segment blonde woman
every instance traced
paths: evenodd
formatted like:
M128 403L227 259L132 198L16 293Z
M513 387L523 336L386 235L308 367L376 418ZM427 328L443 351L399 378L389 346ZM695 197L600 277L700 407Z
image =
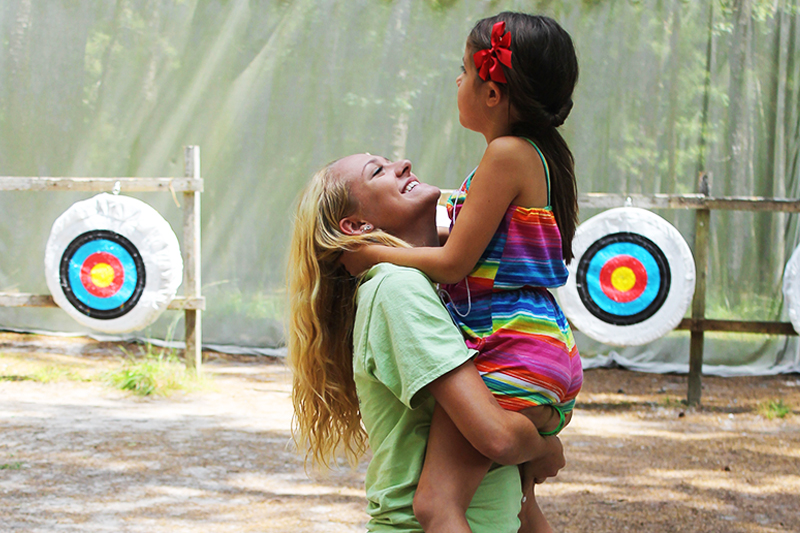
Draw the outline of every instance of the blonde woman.
M514 465L532 460L537 466L534 478L540 480L555 475L564 464L563 450L557 437L541 437L533 423L522 414L502 409L485 386L471 360L475 351L468 349L427 277L417 270L382 263L353 278L346 269L351 251L368 242L397 246L432 246L439 242L434 217L440 190L417 180L408 161L392 162L380 156L358 154L336 161L316 174L300 199L292 238L288 276L290 307L287 336L293 376L294 432L299 446L313 462L327 466L339 451L355 463L369 445L373 455L365 477L370 531L423 532L413 513L413 499L425 456L428 434L435 408L448 416L437 415L437 424L455 424L471 451L458 459L464 466L487 457L500 465ZM520 523L517 517L523 493L517 466L497 466L485 476L466 515L473 532L517 532Z

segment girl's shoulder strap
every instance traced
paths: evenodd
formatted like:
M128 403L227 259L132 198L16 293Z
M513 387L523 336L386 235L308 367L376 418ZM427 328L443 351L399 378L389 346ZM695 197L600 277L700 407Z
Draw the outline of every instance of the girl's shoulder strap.
M478 168L479 167L475 167L465 180L463 185L462 186L464 193L468 191L471 184L471 182Z
M473 176L477 170L477 166L466 178L458 189L453 190L448 198L446 206L450 219L453 220L455 206L463 202L469 189Z
M550 176L548 164L544 156L538 146L530 139L522 137L526 140L534 147L541 159L545 172L547 192L547 208L551 208L551 196L550 192L551 188L550 183Z

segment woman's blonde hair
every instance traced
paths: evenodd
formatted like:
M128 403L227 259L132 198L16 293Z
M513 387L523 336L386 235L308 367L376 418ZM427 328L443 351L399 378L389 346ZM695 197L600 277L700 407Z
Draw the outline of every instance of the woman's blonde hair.
M339 261L341 254L368 243L407 247L407 243L380 230L358 235L346 235L339 227L340 220L356 212L359 204L351 194L347 183L332 171L333 162L315 174L299 199L291 241L287 276L289 305L287 332L288 360L293 373L292 399L294 408L293 435L298 448L305 451L305 459L327 466L339 451L343 451L350 463L355 464L366 448L367 436L361 424L359 405L353 377L352 357L356 291L360 280L350 275Z

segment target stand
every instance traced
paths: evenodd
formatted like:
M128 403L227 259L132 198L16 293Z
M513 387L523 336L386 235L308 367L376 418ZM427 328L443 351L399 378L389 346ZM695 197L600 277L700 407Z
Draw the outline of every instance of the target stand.
M178 204L176 193L183 193L183 253L167 223L149 206L132 198L119 197L116 206L130 204L129 213L135 215L136 210L152 210L145 217L156 225L163 223L170 235L153 250L142 253L141 247L149 244L148 239L129 235L126 228L89 227L59 236L51 233L51 239L62 240L64 246L47 247L64 251L46 254L46 270L53 270L53 276L47 275L52 296L17 293L0 293L0 307L62 307L81 323L102 331L127 331L158 316L163 309L182 310L185 316L186 363L199 370L202 364L202 345L201 314L205 307L205 300L201 294L200 245L200 194L203 190L203 181L200 176L200 152L198 146L187 146L184 150L184 177L120 178L0 177L0 190L115 192L170 192ZM148 273L163 274L152 262L161 260L160 270L183 266L184 297L172 297L181 277L179 272L158 284L158 276ZM100 204L104 194L74 205L96 201ZM153 282L158 293L153 299Z

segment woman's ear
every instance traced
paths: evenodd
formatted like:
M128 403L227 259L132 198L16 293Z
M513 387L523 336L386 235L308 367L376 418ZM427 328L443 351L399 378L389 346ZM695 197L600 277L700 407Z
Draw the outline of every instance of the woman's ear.
M373 226L366 221L355 216L349 216L340 220L339 227L342 232L347 235L358 235L369 232L373 229Z

